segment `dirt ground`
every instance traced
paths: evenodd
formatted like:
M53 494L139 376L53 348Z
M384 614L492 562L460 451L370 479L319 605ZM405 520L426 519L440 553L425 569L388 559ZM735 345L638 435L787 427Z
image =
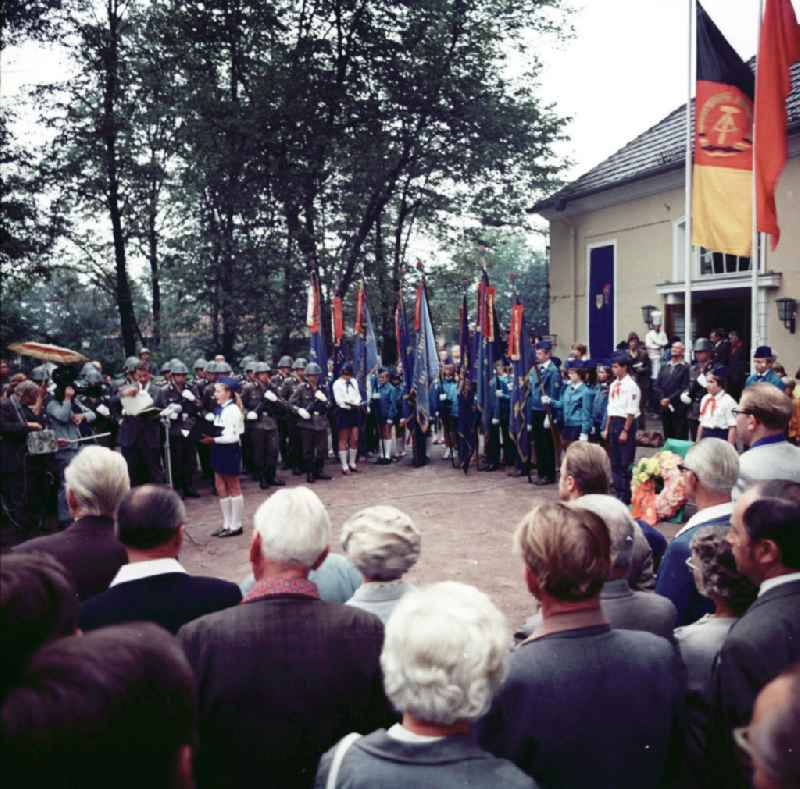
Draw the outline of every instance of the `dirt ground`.
M431 464L421 469L414 469L408 457L393 466L360 465L361 473L345 477L340 474L338 465L329 464L326 468L334 478L332 482L318 481L311 486L327 507L334 528L332 550L340 553L339 536L343 522L359 509L376 504L389 504L409 513L422 533L421 559L407 577L412 583L421 584L445 580L457 580L474 585L488 593L514 626L525 620L531 607L531 600L524 586L521 561L512 553L512 537L515 527L536 497L557 498L557 486L533 487L523 478L510 478L502 471L480 473L471 468L468 476L452 468L450 462L441 460L442 447L433 447ZM190 572L212 575L239 582L249 573L248 549L254 511L275 489L261 491L256 483L242 480L245 502L245 534L239 538L219 539L209 536L220 524L221 515L217 498L209 495L187 501L188 518L187 539L181 560ZM305 484L304 477L293 477L289 471L280 474L290 486Z

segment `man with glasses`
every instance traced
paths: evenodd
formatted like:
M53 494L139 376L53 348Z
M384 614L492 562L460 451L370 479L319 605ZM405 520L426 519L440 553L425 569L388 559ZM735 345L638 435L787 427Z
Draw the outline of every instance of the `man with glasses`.
M751 785L749 770L737 763L732 731L750 721L756 697L765 686L800 658L800 483L775 480L756 484L739 497L734 507L731 528L728 535L738 570L759 587L758 597L748 610L732 627L720 651L715 667L713 683L713 720L715 725L711 740L710 761L720 772L713 785L734 787Z
M736 435L748 449L740 458L739 477L733 492L734 501L749 486L757 481L779 478L800 483L800 448L793 445L787 440L787 431L793 408L792 399L770 383L757 383L745 389L738 407L732 410L736 417Z
M678 626L691 624L704 615L713 611L713 605L709 599L700 595L694 583L692 572L685 562L691 556L690 543L701 528L712 525L724 525L729 523L733 507L731 493L739 473L739 459L735 449L728 442L715 438L708 438L690 448L681 466L687 497L697 506L697 511L677 533L668 548L660 566L656 587L656 592L671 600L678 611Z

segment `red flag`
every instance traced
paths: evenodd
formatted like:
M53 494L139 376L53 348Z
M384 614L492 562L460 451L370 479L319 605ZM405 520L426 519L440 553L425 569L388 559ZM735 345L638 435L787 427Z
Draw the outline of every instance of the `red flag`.
M423 286L419 285L417 289L415 311L415 333L419 333L421 326L421 311L423 291Z
M790 66L800 59L800 29L790 0L767 0L761 29L757 63L756 92L756 173L757 230L771 234L771 248L775 249L780 238L775 199L775 189L788 155L786 100L791 91Z
M358 336L362 334L363 324L364 290L363 285L359 287L357 294L356 309L356 317L354 331L355 335Z
M332 314L333 318L333 333L334 343L338 345L342 340L344 333L343 305L341 297L335 296L333 304L333 310Z

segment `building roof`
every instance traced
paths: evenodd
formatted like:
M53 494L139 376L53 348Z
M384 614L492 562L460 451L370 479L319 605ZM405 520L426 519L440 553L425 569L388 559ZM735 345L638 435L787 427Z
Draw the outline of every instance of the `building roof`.
M683 167L685 156L685 105L681 105L663 119L628 143L602 162L549 197L537 202L530 211L537 213L550 208L559 210L572 200ZM791 67L792 91L787 100L789 133L800 130L800 61ZM755 57L748 64L754 69ZM691 109L694 121L694 100Z

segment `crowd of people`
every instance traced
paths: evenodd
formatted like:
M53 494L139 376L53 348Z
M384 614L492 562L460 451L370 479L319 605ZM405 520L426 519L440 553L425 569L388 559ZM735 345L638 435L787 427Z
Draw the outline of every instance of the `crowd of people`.
M402 369L376 368L363 382L356 379L352 364L345 363L336 374L302 358L280 357L274 370L269 363L245 359L238 376L222 356L194 361L192 373L179 358L163 363L157 374L148 349L126 361L124 378L114 381L97 362L87 363L79 373L66 368L52 373L46 364L33 369L30 379L2 364L0 410L0 481L5 543L14 543L48 529L54 510L57 529L71 522L65 495L64 471L84 441L121 449L133 485L168 482L184 498L197 497L204 481L219 498L222 522L213 535L224 538L243 534L240 472L250 473L263 489L284 486L280 468L311 482L332 479L326 465L338 461L341 475L358 474L367 458L382 466L401 461L410 449L415 467L427 465L432 443L444 445L442 457L467 472L471 465L488 472L501 469L541 486L555 485L557 455L575 441L603 444L610 457L616 497L631 502L631 467L638 441L648 442L647 418L660 417L661 429L655 440L721 438L742 449L764 443L765 434L781 433L787 441L768 450L771 458L791 461L793 445L800 443L800 374L790 379L767 345L758 348L747 376L743 345L736 333L719 330L695 341L690 361L679 338L671 343L656 321L643 343L633 332L610 359L589 359L585 345L575 343L563 365L547 340L536 339L534 367L518 382L509 359L499 359L488 382L488 414L479 413L474 383L457 356L457 348L442 351L441 374L431 383L429 419L418 418L416 390L405 383Z
M559 468L557 500L535 499L515 529L513 549L523 573L509 560L508 583L525 583L534 612L515 632L487 594L472 586L447 580L420 588L406 579L423 552L420 529L406 513L386 504L359 510L342 524L339 552L332 552L330 516L310 485L274 491L255 512L248 556L252 574L240 583L189 574L180 559L188 515L178 492L159 484L132 485L127 460L110 448L90 445L74 455L65 469L65 500L75 522L68 529L20 544L0 560L0 735L5 773L33 787L62 785L140 787L395 787L747 787L789 789L800 784L800 481L781 478L786 466L752 481L745 461L727 440L709 436L692 445L681 465L695 513L669 545L660 532L636 521L612 491L612 467L604 447L580 440L569 445Z

